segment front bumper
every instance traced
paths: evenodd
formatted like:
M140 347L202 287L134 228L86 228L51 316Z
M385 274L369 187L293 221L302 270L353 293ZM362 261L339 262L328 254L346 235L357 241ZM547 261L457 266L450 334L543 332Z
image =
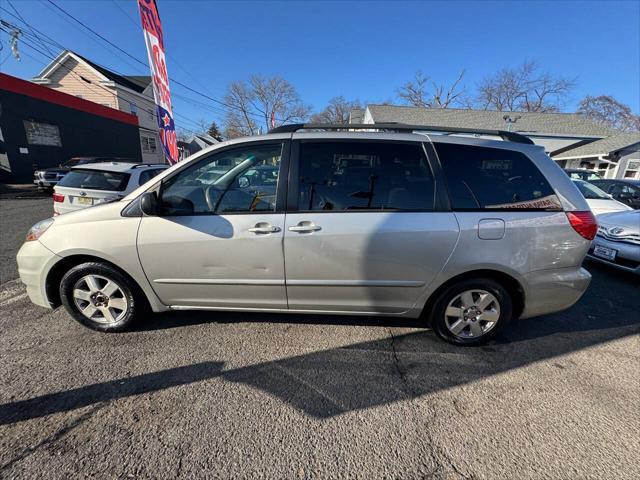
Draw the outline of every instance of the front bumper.
M589 259L632 273L640 274L640 245L623 242L611 241L600 236L596 236L591 245L588 255ZM598 257L593 254L593 249L597 245L616 250L617 252L615 260L613 261Z
M26 285L27 293L32 302L37 305L48 308L52 308L48 300L46 292L46 277L50 269L60 258L38 241L30 241L23 244L17 255L18 270L21 281Z
M525 276L526 287L525 298L525 308L520 318L527 318L562 311L574 305L582 296L588 287L591 280L591 274L583 268L579 267L534 271Z

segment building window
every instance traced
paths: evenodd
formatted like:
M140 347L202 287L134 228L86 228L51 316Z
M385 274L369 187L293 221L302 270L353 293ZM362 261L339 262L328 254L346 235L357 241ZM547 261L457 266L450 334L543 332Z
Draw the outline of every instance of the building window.
M628 178L635 179L640 172L640 161L629 161L627 165L627 168L624 175L624 178Z
M37 122L30 120L24 120L23 122L28 144L33 145L55 146L62 147L60 133L58 125Z
M156 139L152 137L141 137L141 139L142 149L143 153L156 153L157 151L156 143Z
M137 104L134 102L130 102L130 110L131 114L138 116L138 111Z
M79 94L74 95L78 98L83 99L83 95Z

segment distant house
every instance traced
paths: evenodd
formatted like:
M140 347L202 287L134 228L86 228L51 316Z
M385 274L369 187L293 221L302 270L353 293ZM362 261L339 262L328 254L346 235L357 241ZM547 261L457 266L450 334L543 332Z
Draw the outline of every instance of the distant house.
M153 89L150 76L122 76L90 61L74 52L67 50L62 52L35 77L32 82L114 109L138 116L140 144L144 162L164 162L164 157L158 134L158 123L156 117L156 108L153 96Z
M442 109L387 105L368 105L364 111L362 123L368 124L375 123L395 122L420 125L506 130L523 134L532 139L536 144L544 146L546 151L553 156L554 152L580 142L591 142L619 132L594 122L582 115L565 113L504 112L464 109Z
M553 157L560 165L566 168L583 168L596 171L607 178L615 178L640 179L640 132L638 133L626 133L613 135L587 144L564 150Z
M185 141L179 141L178 145L180 152L180 161L195 153L214 144L219 143L216 139L208 135L204 134L196 134L191 137Z
M596 171L608 178L640 178L640 159L638 153L638 134L626 134L594 122L583 115L568 113L508 112L461 109L444 109L372 104L363 109L354 109L350 116L350 123L376 124L390 122L439 127L455 127L513 131L524 135L545 148L546 152L564 168L583 168Z
M139 137L139 118L134 115L38 85L0 72L0 183L32 183L34 170L57 166L73 157L80 156L109 156L127 158L137 161L142 159Z

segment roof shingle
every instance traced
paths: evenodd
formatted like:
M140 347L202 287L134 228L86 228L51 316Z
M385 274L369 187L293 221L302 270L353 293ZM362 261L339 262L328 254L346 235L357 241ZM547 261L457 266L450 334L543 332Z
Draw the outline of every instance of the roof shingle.
M613 129L596 123L583 115L570 113L548 113L491 111L464 109L442 109L388 105L367 105L375 123L395 122L418 125L507 130L507 125L504 118L507 115L513 119L517 118L516 122L511 124L511 130L519 133L582 136L608 136L619 132Z
M614 135L568 150L554 156L555 161L567 158L582 158L602 156L606 156L626 148L631 147L636 143L636 149L640 151L640 132L636 133L626 133Z

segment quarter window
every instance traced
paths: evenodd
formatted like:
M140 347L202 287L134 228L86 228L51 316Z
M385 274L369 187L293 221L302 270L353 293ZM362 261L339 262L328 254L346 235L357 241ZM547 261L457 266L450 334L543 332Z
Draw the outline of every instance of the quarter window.
M346 142L302 142L300 148L298 209L302 211L351 211L374 210L399 210L428 211L433 210L435 191L433 176L421 144Z
M509 150L443 143L435 143L436 150L445 174L453 208L462 210L509 209L561 210L561 205L555 193L543 175L527 156L521 153Z
M221 213L272 212L276 210L276 196L282 148L282 144L273 144L234 149L215 154L195 163L168 180L163 186L161 196L162 211L166 215L195 215Z

